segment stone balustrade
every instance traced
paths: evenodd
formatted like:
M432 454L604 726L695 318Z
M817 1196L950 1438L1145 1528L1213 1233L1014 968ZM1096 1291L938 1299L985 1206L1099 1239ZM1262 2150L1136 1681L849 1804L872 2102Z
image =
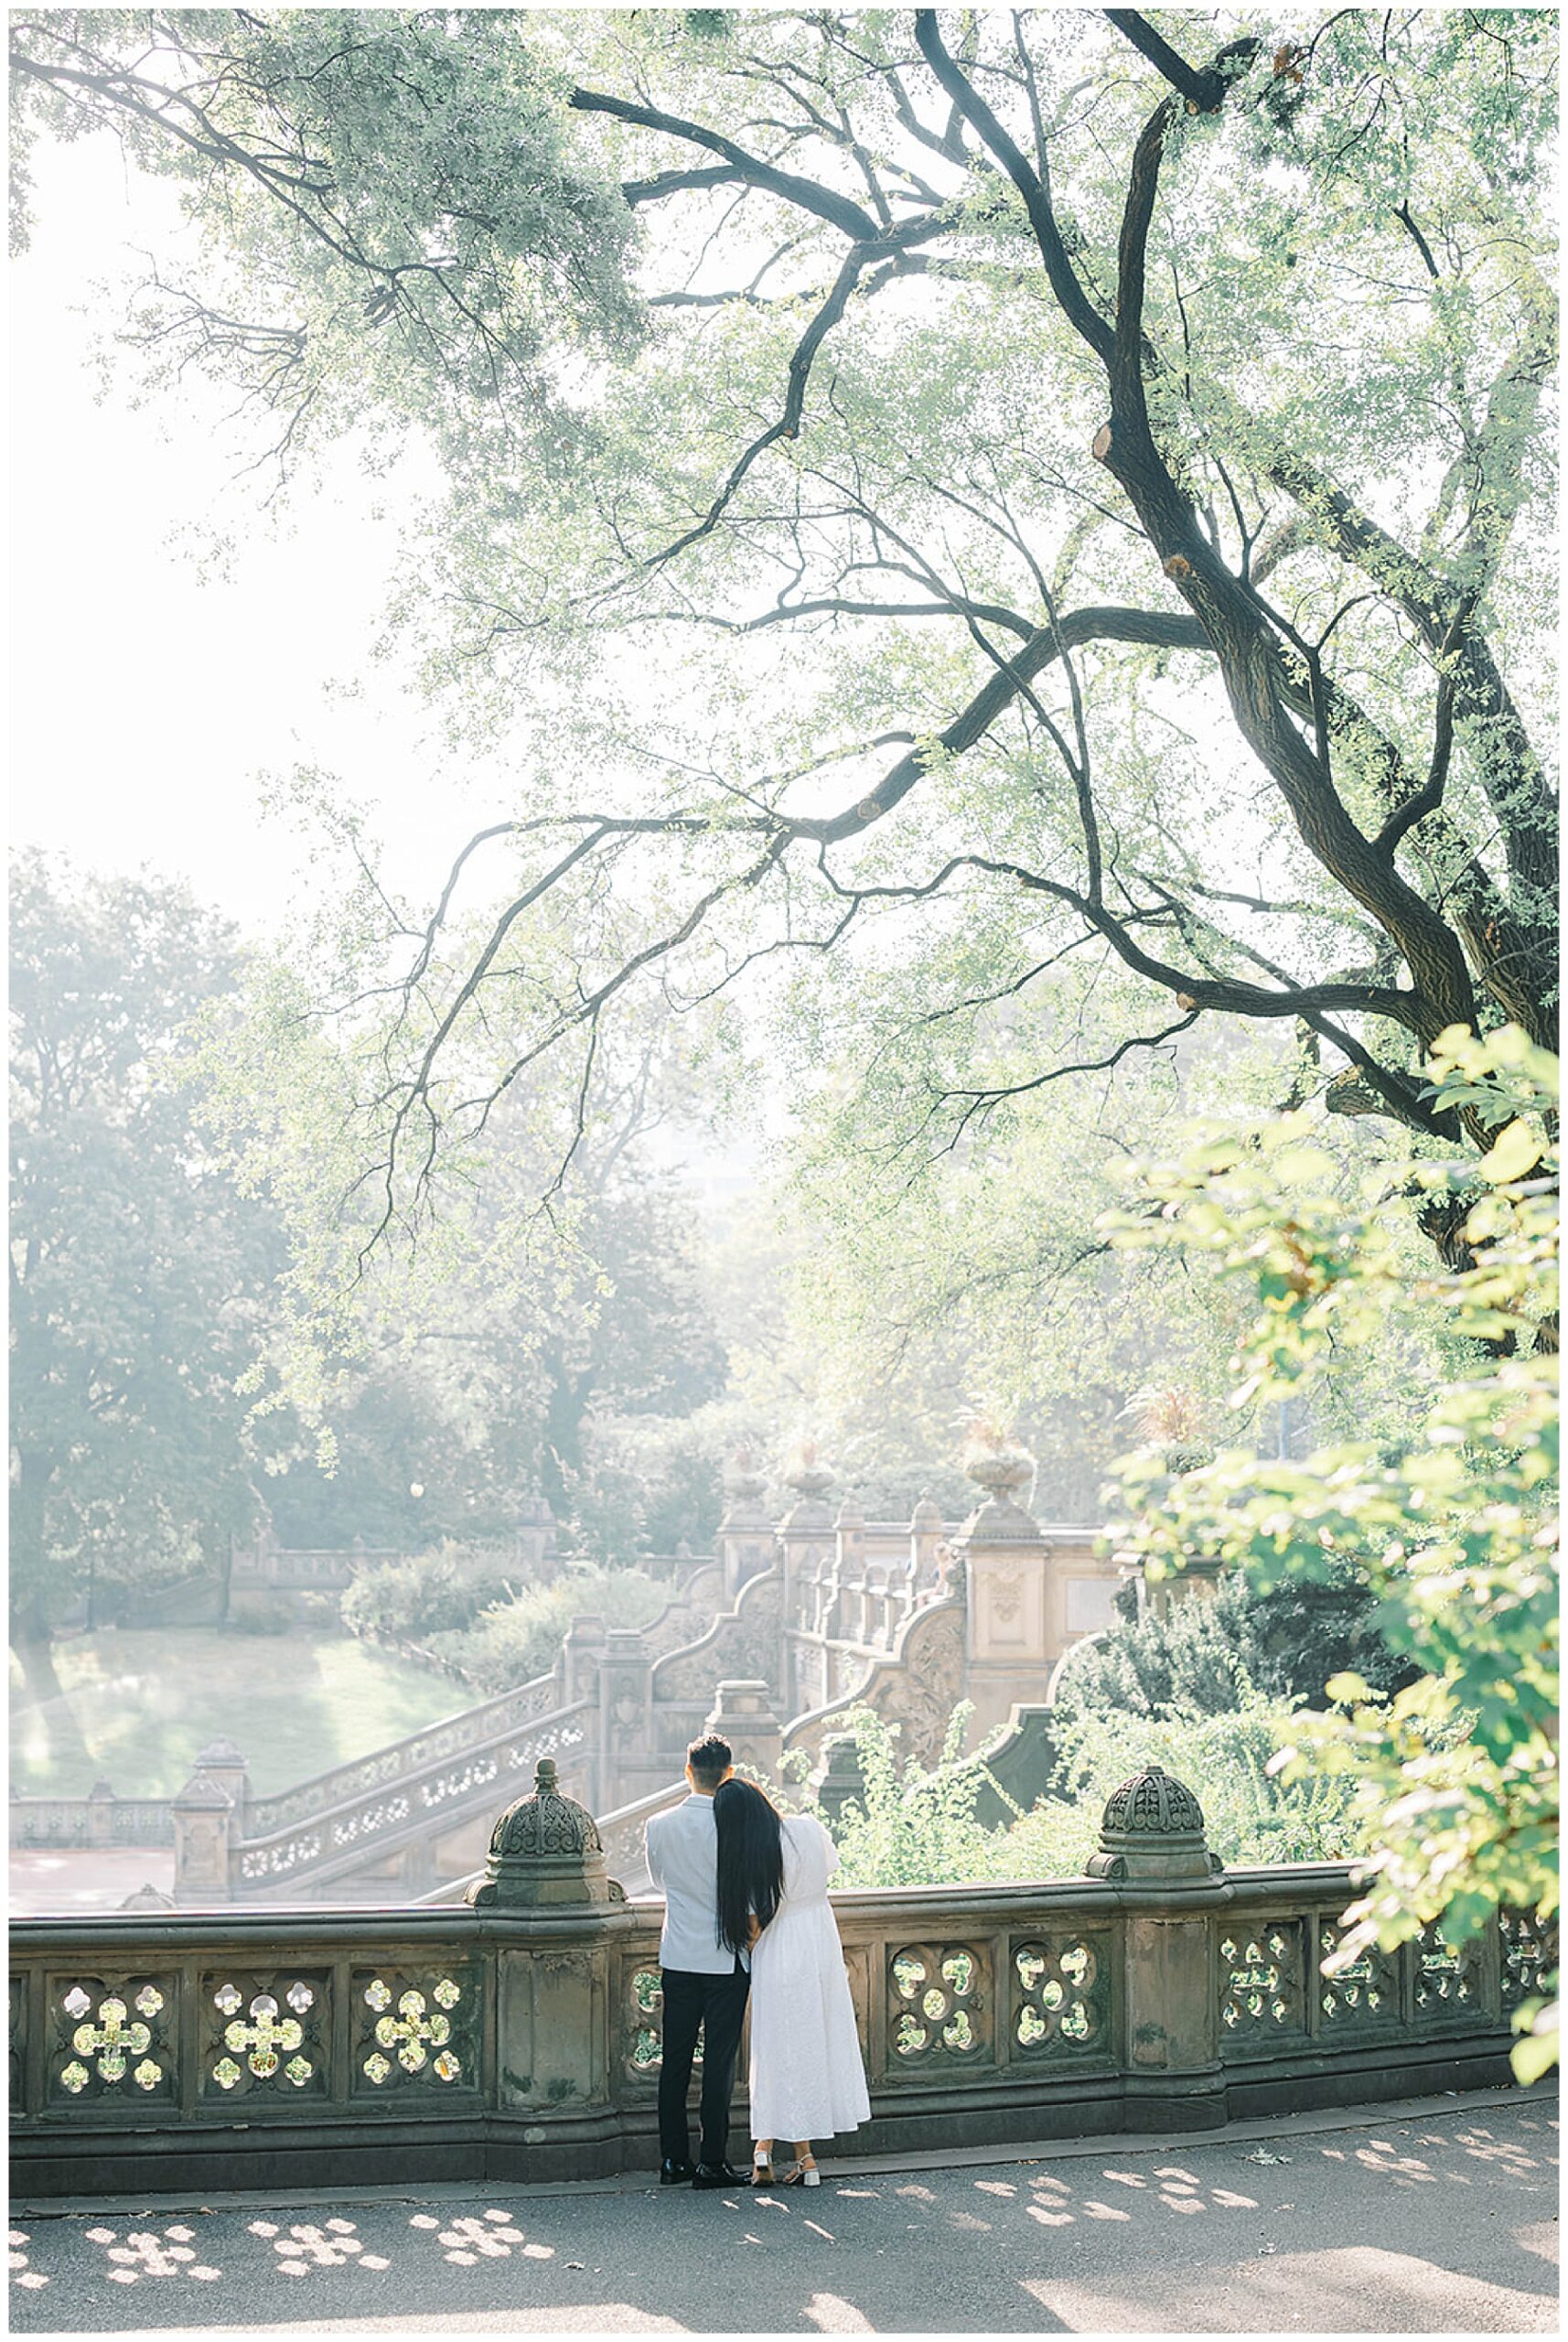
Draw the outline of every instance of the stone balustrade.
M167 1846L175 1841L172 1800L165 1799L122 1798L105 1784L84 1798L12 1796L9 1800L9 1842L12 1846L59 1849L114 1847L146 1848Z
M654 2165L660 2048L659 1905L621 1896L589 1815L560 1795L548 1765L535 1791L497 1822L487 1880L466 1908L155 1915L22 1921L12 1930L12 2175L27 2195L399 2183L484 2176L532 2184ZM1458 1952L1428 1931L1417 1944L1323 1975L1353 1884L1345 1865L1286 1865L1224 1874L1204 1846L1196 1800L1151 1767L1111 1799L1095 1875L1060 1882L840 1894L833 1896L873 2100L858 2152L941 2151L1089 2134L1214 2127L1231 2118L1506 2081L1509 2016L1556 1954L1541 1928L1514 1914Z
M540 1756L550 1756L567 1767L588 1753L592 1702L552 1707L543 1716L511 1726L493 1741L456 1752L446 1764L426 1768L399 1786L366 1789L312 1819L235 1842L231 1851L229 1882L241 1894L291 1885L306 1876L315 1887L362 1867L368 1855L387 1856L413 1843L421 1847L493 1801L499 1787L525 1778Z
M554 1755L582 1793L609 1810L634 1807L679 1774L687 1743L706 1720L718 1684L749 1684L768 1721L755 1744L817 1757L854 1706L866 1704L900 1730L902 1750L933 1763L959 1702L972 1705L972 1739L983 1738L1022 1703L1048 1702L1054 1668L1075 1641L1108 1618L1121 1570L1086 1529L1042 1527L1016 1500L1026 1457L983 1453L970 1469L985 1499L961 1528L922 1500L908 1522L868 1521L853 1495L830 1510L826 1469L808 1463L789 1481L800 1499L775 1527L759 1505L764 1481L748 1464L732 1471L716 1561L696 1563L660 1617L643 1630L619 1630L591 1616L574 1618L556 1671L272 1797L252 1796L243 1767L199 1761L196 1778L156 1817L154 1843L175 1842L177 1902L209 1904L234 1896L311 1896L353 1875L416 1889L471 1868L487 1804L542 1755ZM129 1843L130 1820L56 1799L13 1810L13 1836L38 1845L51 1827L74 1844Z
M323 1815L349 1800L390 1788L463 1754L484 1748L564 1703L560 1681L553 1671L419 1729L358 1759L329 1768L276 1795L249 1798L244 1810L248 1834L271 1835Z

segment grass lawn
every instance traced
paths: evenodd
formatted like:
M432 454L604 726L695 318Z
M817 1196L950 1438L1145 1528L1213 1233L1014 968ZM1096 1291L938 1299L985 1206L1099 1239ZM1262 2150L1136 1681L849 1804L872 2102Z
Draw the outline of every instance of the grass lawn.
M101 1775L123 1796L176 1794L189 1777L199 1750L219 1734L233 1739L250 1759L252 1785L261 1793L273 1793L473 1703L464 1687L342 1635L243 1636L206 1628L97 1632L56 1646L57 1671L91 1761L63 1760L52 1769L38 1711L19 1706L20 1671L11 1659L10 1783L16 1793L84 1794Z

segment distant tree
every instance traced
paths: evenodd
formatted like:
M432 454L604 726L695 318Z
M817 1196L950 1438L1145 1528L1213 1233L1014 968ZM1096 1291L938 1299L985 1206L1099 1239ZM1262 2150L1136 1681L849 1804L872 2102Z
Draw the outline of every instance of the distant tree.
M77 879L30 854L22 859L11 887L11 1517L9 1635L32 1697L69 1731L48 1648L52 1626L86 1588L176 1578L201 1563L222 1570L230 1539L257 1516L244 1398L237 1387L264 1343L281 1247L274 1226L257 1203L242 1198L204 1142L182 1069L182 1033L201 1003L234 984L239 957L236 935L178 886L152 880Z

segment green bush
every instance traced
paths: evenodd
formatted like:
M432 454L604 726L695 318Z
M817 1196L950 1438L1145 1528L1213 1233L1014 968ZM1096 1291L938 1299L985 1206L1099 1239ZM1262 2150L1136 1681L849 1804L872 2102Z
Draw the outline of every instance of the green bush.
M1004 1833L1007 1867L997 1875L1015 1878L1075 1875L1094 1850L1105 1800L1121 1783L1153 1761L1193 1790L1204 1810L1207 1843L1229 1867L1349 1858L1360 1846L1349 1817L1353 1791L1340 1777L1326 1773L1288 1783L1268 1767L1291 1741L1294 1714L1289 1703L1269 1699L1243 1684L1231 1713L1212 1714L1177 1708L1156 1719L1107 1712L1085 1713L1063 1720L1057 1790Z
M1084 1714L1064 1720L1057 1791L1004 1829L987 1830L974 1816L979 1791L988 1782L1011 1804L980 1757L960 1757L968 1708L954 1711L941 1758L933 1769L898 1756L898 1729L864 1709L848 1717L866 1784L865 1799L846 1805L833 1832L842 1856L834 1885L865 1888L1015 1881L1079 1876L1096 1846L1103 1804L1115 1788L1152 1760L1195 1790L1204 1809L1208 1842L1229 1866L1348 1858L1360 1844L1349 1818L1353 1791L1337 1774L1288 1782L1267 1767L1291 1737L1292 1709L1245 1689L1231 1714L1175 1714L1157 1720L1119 1714Z
M404 1560L370 1565L359 1571L341 1600L341 1617L349 1631L363 1638L424 1645L432 1636L470 1627L484 1608L510 1591L499 1557L486 1550L474 1566L467 1549L448 1540L431 1552Z
M846 1888L958 1884L992 1877L997 1833L988 1832L975 1820L974 1806L982 1780L978 1767L958 1761L971 1709L966 1703L953 1712L938 1767L928 1771L914 1756L899 1757L900 1730L868 1710L854 1710L847 1717L865 1783L865 1799L846 1804L833 1830L842 1862L833 1884Z
M1056 1697L1064 1712L1121 1712L1154 1717L1176 1714L1225 1715L1255 1690L1271 1700L1321 1704L1328 1677L1351 1666L1380 1690L1397 1690L1409 1676L1382 1640L1380 1602L1349 1563L1341 1562L1331 1582L1306 1589L1289 1585L1262 1594L1239 1572L1226 1573L1211 1596L1197 1595L1174 1605L1163 1618L1150 1609L1076 1647L1062 1669Z
M228 1622L231 1630L243 1635L279 1636L289 1634L295 1625L295 1614L289 1602L282 1596L273 1595L243 1598L231 1606Z
M304 1627L315 1632L340 1629L342 1625L341 1598L337 1595L325 1592L303 1591L295 1597L297 1617Z
M494 1694L547 1672L554 1663L573 1616L583 1612L602 1616L607 1627L628 1628L647 1624L667 1606L669 1591L639 1570L602 1569L572 1570L551 1584L526 1587L488 1606L468 1628L430 1635L425 1645L432 1656L481 1691Z

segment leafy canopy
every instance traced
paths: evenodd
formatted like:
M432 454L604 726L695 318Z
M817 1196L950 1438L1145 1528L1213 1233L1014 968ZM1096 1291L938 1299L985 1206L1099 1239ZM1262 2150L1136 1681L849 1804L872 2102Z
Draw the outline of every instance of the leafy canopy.
M919 11L789 12L79 12L17 23L14 83L27 124L117 129L142 165L178 178L209 255L179 279L155 279L131 328L156 366L210 369L254 403L284 467L341 439L381 465L412 444L437 457L444 484L413 521L389 650L447 712L454 747L501 747L518 774L515 807L413 905L356 906L362 965L307 992L311 1016L350 1027L349 1101L328 1116L356 1249L417 1229L426 1182L480 1146L490 1100L512 1086L594 1096L605 1026L637 1000L681 1015L772 968L829 966L849 1024L832 1079L886 1066L914 1164L978 1140L992 1111L1216 1019L1256 1018L1299 1044L1302 1092L1484 1153L1488 1101L1432 1094L1423 1067L1442 1031L1511 1021L1543 1046L1555 1001L1555 804L1541 744L1550 564L1541 558L1554 316L1548 274L1553 20L1537 11L1332 12L1279 36L1250 11L1152 22L1133 12ZM547 1118L557 1155L571 1155L583 1121L569 1106ZM1006 996L1052 1010L1010 1030L991 1012ZM798 1030L806 1011L781 987L752 995ZM376 985L394 1004L360 1047Z

